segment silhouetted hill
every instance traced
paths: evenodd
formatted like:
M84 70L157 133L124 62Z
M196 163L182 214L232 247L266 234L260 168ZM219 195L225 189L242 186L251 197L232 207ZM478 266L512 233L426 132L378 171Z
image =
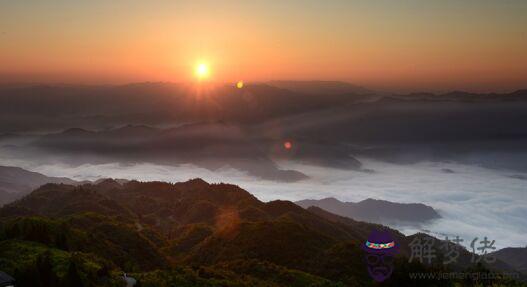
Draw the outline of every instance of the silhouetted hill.
M271 81L267 84L277 87L308 95L314 95L333 96L340 95L361 96L370 95L374 93L368 89L351 84L346 82L334 81ZM361 97L356 98L360 99Z
M82 129L70 129L63 132L45 135L32 142L31 147L39 149L47 154L64 154L77 155L70 160L75 164L81 164L92 158L109 162L151 162L170 165L188 163L214 170L226 166L240 170L260 178L278 181L291 182L307 179L307 175L295 170L281 170L273 160L278 159L292 159L310 164L357 170L361 168L361 163L349 154L351 149L343 145L333 145L329 146L321 143L308 143L296 142L299 146L289 150L283 149L282 142L263 140L259 134L254 134L235 124L219 121L221 122L205 122L185 124L174 128L159 129L142 126L128 126L121 128L99 131L90 131ZM85 155L79 158L79 154Z
M307 208L314 206L321 208L335 214L348 217L357 220L375 223L392 224L418 224L439 218L441 217L432 207L417 203L406 204L400 203L396 203L382 200L368 199L356 203L352 202L342 202L334 198L326 198L318 200L303 200L294 202L303 208Z
M40 173L32 172L16 167L0 166L0 206L6 203L8 203L22 197L41 185L48 183L55 183L76 184L79 182L66 178L52 177L48 177Z
M504 248L495 252L491 253L491 255L506 263L515 269L526 274L527 274L527 247L519 248L515 248L509 247L511 248Z

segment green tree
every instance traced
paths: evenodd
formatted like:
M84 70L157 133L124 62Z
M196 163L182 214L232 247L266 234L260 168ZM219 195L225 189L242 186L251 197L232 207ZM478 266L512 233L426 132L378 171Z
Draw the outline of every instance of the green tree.
M36 263L36 267L38 275L39 286L57 286L59 280L56 274L53 270L53 265L51 259L51 253L48 249L47 251L41 254L37 258Z
M63 283L63 287L85 287L85 285L82 280L79 269L78 265L78 261L75 254L70 258L70 263L65 277L64 278Z

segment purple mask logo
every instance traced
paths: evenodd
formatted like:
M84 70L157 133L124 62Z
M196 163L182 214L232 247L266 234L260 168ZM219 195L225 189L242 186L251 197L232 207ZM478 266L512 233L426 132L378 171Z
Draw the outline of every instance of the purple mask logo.
M367 241L362 246L362 248L365 252L365 257L369 274L376 282L382 282L389 278L393 271L394 256L398 251L398 246L395 241L387 230L374 230L369 236Z

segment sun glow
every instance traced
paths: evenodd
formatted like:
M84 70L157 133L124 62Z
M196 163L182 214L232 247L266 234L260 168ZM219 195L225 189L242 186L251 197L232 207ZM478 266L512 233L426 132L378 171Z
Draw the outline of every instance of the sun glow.
M209 75L210 72L209 67L207 64L202 62L203 63L198 63L195 68L195 73L198 79L201 80L206 79Z

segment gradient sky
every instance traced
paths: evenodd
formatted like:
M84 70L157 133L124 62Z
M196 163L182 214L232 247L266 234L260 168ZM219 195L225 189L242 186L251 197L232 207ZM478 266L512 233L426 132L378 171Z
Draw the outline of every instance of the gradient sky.
M459 89L474 91L507 91L527 87L527 1L447 1L371 1L147 1L0 1L0 82L121 83L140 81L186 81L193 78L193 66L200 60L209 62L212 81L262 81L278 79L319 80L343 80L372 88L403 91L427 90L440 91Z

